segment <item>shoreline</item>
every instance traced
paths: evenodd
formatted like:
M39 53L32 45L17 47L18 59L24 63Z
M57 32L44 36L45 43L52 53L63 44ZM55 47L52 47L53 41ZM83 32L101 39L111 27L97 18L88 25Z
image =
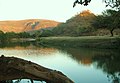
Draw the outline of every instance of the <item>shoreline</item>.
M36 40L39 45L48 46L56 46L69 47L80 48L78 47L91 48L106 49L120 49L119 45L120 47L120 37L115 37L101 36L82 36L80 37L42 37Z

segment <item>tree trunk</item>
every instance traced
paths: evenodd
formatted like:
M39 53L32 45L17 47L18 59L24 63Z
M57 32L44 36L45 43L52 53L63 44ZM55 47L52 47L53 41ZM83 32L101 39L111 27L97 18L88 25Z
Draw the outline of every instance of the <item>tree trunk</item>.
M110 30L111 36L112 38L114 34L113 35L114 28Z

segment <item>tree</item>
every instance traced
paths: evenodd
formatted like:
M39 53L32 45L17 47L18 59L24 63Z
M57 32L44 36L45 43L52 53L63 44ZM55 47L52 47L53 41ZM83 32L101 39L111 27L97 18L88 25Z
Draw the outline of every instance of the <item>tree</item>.
M75 7L77 3L82 5L87 6L88 4L89 2L90 4L91 0L79 0L81 1L77 0L76 0L73 5L73 7Z
M115 8L120 9L120 0L104 0L102 1L106 3L106 7L109 6L112 8ZM75 0L74 4L73 2L73 7L77 6L76 5L76 4L80 4L86 6L93 0Z
M4 42L5 40L5 35L3 31L0 31L0 44Z
M120 11L110 10L111 9L104 11L102 15L97 16L94 22L93 21L93 26L96 28L108 28L106 29L110 30L111 36L113 36L113 33L114 29L119 28L120 28L120 18L117 17L120 17Z
M28 33L26 32L22 32L17 34L19 38L30 38L32 36Z
M46 30L48 29L44 30L46 29L42 29L42 31L40 35L40 37L46 37L54 35L52 34L54 33L50 30Z
M110 10L105 10L107 11L103 12L103 15L105 19L105 22L104 23L106 24L106 28L109 28L111 35L112 37L113 35L113 33L114 29L119 28L120 28L120 17L119 19L120 15L120 11Z
M5 33L6 41L11 41L12 38L17 38L17 34L14 32L7 32Z

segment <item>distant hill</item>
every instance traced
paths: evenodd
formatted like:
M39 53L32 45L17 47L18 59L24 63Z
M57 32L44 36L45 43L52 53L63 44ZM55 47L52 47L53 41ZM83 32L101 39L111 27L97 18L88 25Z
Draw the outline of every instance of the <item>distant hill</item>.
M36 19L26 19L28 20L24 20L10 21L0 21L0 30L4 32L17 32L15 33L24 32L37 30L40 30L42 28L48 28L55 27L60 23L55 21L50 20Z

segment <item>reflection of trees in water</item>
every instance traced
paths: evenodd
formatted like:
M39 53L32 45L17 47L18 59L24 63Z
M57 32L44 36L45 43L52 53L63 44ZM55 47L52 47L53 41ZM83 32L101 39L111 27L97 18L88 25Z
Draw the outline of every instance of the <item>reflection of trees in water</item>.
M119 56L120 52L116 50L111 50L107 49L109 50L101 49L102 50L98 49L82 49L84 48L80 49L68 48L63 48L65 49L61 49L67 52L69 54L73 56L69 56L77 62L81 64L86 65L95 64L93 63L97 64L94 66L98 68L98 69L102 69L104 73L107 73L107 77L110 82L113 83L120 83L120 54Z
M85 65L91 65L93 62L93 60L92 60L94 56L106 55L110 55L112 52L113 54L116 53L112 50L109 50L105 49L107 50L103 49L96 49L82 48L61 48L59 49L66 52L70 55L72 55L70 57L76 61L78 63Z
M107 76L109 81L112 81L112 83L120 83L120 72L118 73L112 74L108 74Z
M72 56L68 56L71 57L73 59L79 64L87 65L87 66L91 65L92 61L92 56L95 54L93 52L87 49L81 48L75 49L77 48L66 48L62 49L62 47L60 50L64 51L68 54Z
M119 54L120 54L119 52L114 52L116 53L112 53L108 55L97 55L93 57L93 62L97 63L96 64L96 67L103 70L103 72L107 73L108 80L111 81L113 82L111 83L120 83L120 58Z
M25 47L29 46L31 43L32 42L6 42L8 43L4 43L0 44L0 48L10 47L14 47L18 46Z

